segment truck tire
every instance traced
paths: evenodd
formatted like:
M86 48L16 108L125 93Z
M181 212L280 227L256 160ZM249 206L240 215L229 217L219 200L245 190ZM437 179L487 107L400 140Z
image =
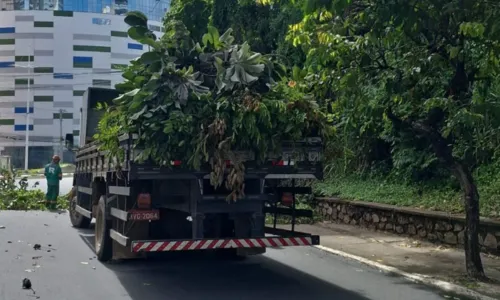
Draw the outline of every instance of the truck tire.
M91 221L91 219L86 217L82 215L76 211L77 197L77 193L74 188L73 188L70 195L69 212L70 220L72 224L73 227L78 228L89 228Z
M98 203L96 213L95 238L95 245L96 255L99 261L105 262L111 260L113 252L112 251L112 240L110 234L111 222L106 219L106 198L103 196L101 196Z

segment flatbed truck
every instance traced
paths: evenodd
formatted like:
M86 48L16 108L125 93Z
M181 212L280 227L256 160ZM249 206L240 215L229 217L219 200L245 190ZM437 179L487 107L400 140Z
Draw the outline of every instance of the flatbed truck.
M225 201L229 191L222 187L215 189L210 183L210 170L208 166L195 170L187 168L182 161L172 161L170 168L147 163L137 163L135 159L141 150L134 147L135 133L119 136L119 142L125 153L123 161L113 158L92 139L103 112L95 109L98 102L109 103L120 94L116 90L91 87L86 90L83 97L80 132L78 146L74 145L74 135L66 134L66 144L75 150L76 168L73 179L73 187L70 198L70 219L73 226L79 228L88 228L95 217L95 249L97 258L101 261L139 257L155 252L190 251L212 250L230 257L241 257L264 253L267 247L306 246L319 244L319 236L295 231L295 222L297 217L312 217L312 211L296 209L296 194L307 194L312 192L310 187L297 187L295 183L308 179L322 179L323 173L321 158L323 152L321 138L309 138L300 142L283 143L281 155L270 154L267 163L257 164L251 152L238 153L245 158L245 197L234 202ZM288 215L292 218L291 230L277 229L276 220L278 215ZM272 226L265 226L266 213L275 218Z

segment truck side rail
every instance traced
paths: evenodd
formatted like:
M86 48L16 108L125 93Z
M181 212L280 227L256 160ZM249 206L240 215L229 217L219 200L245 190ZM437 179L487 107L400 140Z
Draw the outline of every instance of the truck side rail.
M107 151L100 151L97 142L92 142L77 151L75 159L77 167L76 172L104 172L116 170L119 166L122 171L129 171L129 179L187 178L206 178L212 172L208 163L197 170L188 169L182 161L172 161L170 167L160 166L150 163L137 163L133 161L142 150L133 148L133 140L137 138L136 133L119 136L120 145L125 149L124 161L118 161L109 157ZM271 179L323 179L322 155L323 151L321 138L308 138L301 141L295 142L286 141L281 144L282 153L268 153L266 162L258 164L255 159L256 154L251 151L235 151L235 155L244 162L246 170L246 176ZM227 159L226 164L231 165L231 161Z

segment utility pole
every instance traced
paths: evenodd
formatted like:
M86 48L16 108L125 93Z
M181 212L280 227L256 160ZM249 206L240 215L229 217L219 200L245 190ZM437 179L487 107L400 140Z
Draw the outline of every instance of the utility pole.
M59 151L60 155L60 161L62 164L63 160L63 156L64 150L63 143L64 139L63 138L63 112L66 112L62 109L60 109L59 112L60 130L60 143L59 147L60 147Z
M29 142L29 127L30 119L29 121L30 105L30 97L31 93L30 93L31 71L31 51L28 56L28 75L27 88L26 109L26 113L25 144L25 158L24 162L26 171L28 170Z

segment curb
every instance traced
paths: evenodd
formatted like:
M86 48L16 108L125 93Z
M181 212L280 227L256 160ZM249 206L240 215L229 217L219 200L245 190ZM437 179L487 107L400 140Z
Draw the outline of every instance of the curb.
M323 251L346 258L358 261L359 262L376 268L380 270L399 275L411 281L435 287L444 291L452 293L458 296L462 296L480 300L496 300L496 299L479 293L475 291L456 284L455 284L441 280L430 278L429 276L413 273L409 273L390 266L384 265L377 262L341 251L333 249L320 245L313 246Z

